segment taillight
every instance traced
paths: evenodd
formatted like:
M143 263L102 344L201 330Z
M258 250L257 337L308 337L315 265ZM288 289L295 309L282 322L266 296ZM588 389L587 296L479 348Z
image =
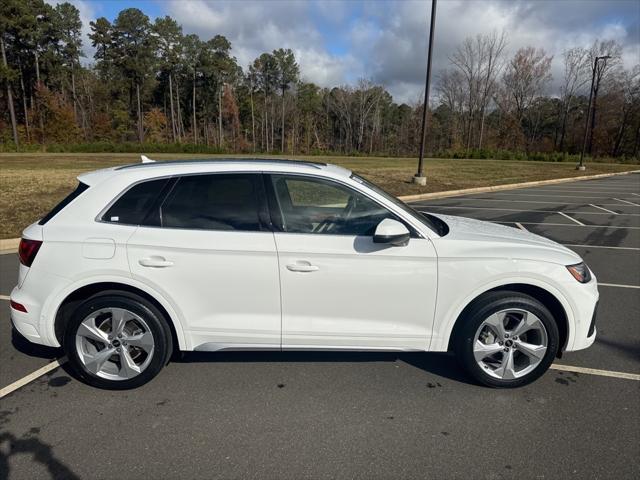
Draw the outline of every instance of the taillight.
M30 267L34 260L43 242L41 241L22 238L19 245L18 253L21 264L25 266Z

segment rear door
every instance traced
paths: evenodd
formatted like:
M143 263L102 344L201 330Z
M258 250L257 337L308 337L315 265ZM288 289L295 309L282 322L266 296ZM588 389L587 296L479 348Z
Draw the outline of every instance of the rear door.
M270 230L263 183L260 174L234 173L183 176L174 181L161 204L156 205L128 242L129 263L134 277L150 285L171 301L181 316L181 321L193 348L199 350L254 348L279 349L281 332L280 299L277 256L273 234Z

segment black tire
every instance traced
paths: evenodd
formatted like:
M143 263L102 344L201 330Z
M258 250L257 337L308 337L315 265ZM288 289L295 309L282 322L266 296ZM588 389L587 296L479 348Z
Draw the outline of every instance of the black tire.
M472 303L463 317L458 320L461 322L454 338L455 352L457 357L462 366L471 377L479 383L486 386L497 388L512 388L524 386L536 380L546 372L556 356L559 346L559 331L553 316L543 304L531 296L516 291L499 291L486 293ZM511 308L524 310L534 314L540 319L546 330L547 336L547 351L537 367L527 374L519 378L507 380L494 377L483 370L477 362L474 356L473 348L476 333L485 319L497 312Z
M136 388L143 385L153 379L168 362L173 350L172 337L167 321L162 313L151 303L145 299L129 292L110 291L94 295L78 306L65 326L63 345L69 364L73 371L83 382L98 388L113 390L120 390ZM153 354L147 367L135 377L124 380L113 380L101 377L87 370L80 359L76 346L76 333L83 320L93 311L109 308L124 308L140 316L148 326L153 336Z

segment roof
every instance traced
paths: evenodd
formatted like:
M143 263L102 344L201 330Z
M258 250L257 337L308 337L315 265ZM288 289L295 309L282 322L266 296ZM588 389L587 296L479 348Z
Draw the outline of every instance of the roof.
M230 159L176 160L130 164L86 173L77 177L80 181L90 185L94 185L110 177L121 176L131 177L132 180L138 181L142 179L173 175L230 171L263 171L301 173L323 172L338 176L351 176L351 171L335 165L315 162L278 159L244 159L228 158Z

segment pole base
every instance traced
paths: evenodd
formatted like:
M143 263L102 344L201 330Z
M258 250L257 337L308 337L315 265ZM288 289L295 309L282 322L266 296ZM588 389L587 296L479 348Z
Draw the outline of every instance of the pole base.
M576 168L576 170L580 171L584 171L586 170L586 166L584 165L577 165Z
M427 178L423 176L418 176L416 174L413 178L413 183L421 186L425 186L427 182Z

